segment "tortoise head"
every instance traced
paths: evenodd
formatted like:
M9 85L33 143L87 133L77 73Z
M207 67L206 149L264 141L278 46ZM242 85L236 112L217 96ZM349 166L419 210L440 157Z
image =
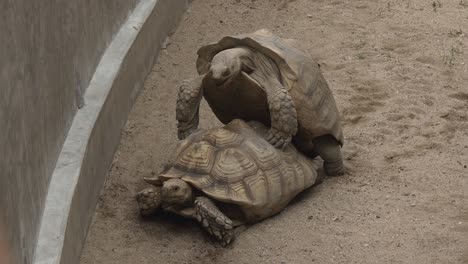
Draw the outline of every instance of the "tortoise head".
M242 70L248 73L253 72L253 64L250 58L250 53L244 48L232 48L221 51L214 56L211 62L210 69L211 76L217 85L221 85L225 83L233 77L238 76Z
M180 179L170 179L162 183L161 196L163 202L174 205L189 205L192 201L192 189L190 185L186 182Z

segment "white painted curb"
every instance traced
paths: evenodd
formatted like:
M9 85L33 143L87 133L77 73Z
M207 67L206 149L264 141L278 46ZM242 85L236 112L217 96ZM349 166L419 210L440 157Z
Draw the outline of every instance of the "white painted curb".
M85 106L78 110L64 144L50 182L33 262L39 264L78 263L81 252L100 192L114 153L120 139L120 133L135 98L152 66L160 48L167 35L172 31L188 4L189 0L141 0L105 52L84 95Z

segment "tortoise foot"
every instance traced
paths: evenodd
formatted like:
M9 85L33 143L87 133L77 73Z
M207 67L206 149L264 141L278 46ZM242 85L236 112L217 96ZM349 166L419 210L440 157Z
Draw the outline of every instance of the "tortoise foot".
M283 148L289 143L290 143L292 138L291 135L289 135L275 128L271 128L268 133L266 137L266 140L272 145L277 148Z
M178 139L181 140L185 139L186 138L192 134L197 130L197 127L195 126L193 126L187 129L183 129L179 128L178 131Z
M271 128L267 136L267 141L277 148L284 148L287 144L291 142L291 138L297 133L297 125L298 127L296 110L294 104L290 96L287 92L283 87L277 87L275 92L268 97L271 119Z
M158 188L150 187L143 190L138 193L137 193L136 197L135 197L139 207L141 215L146 216L150 215L154 213L160 208L161 202L161 192L160 188Z
M324 163L324 167L325 173L329 176L340 176L344 174L345 172L344 165L342 160L338 160L340 161L333 162L329 162L325 161Z
M315 150L321 157L324 161L324 165L325 173L329 176L336 176L344 174L344 167L342 155L341 148L338 141L334 137L330 135L325 135L312 140L315 146Z
M200 222L206 231L216 238L221 244L224 247L228 245L233 241L234 237L233 223L228 217L223 214L209 198L205 197L197 197L195 201L195 216L198 222Z

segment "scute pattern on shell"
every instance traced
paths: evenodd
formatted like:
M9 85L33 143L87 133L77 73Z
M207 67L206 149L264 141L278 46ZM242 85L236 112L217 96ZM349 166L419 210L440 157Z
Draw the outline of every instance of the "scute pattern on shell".
M211 133L204 135L203 139L209 142L214 146L224 147L233 146L239 145L244 138L240 135L226 129L222 128L219 128L212 130Z
M202 141L201 142L195 143L185 149L182 155L179 155L179 158L175 164L175 168L187 171L191 171L195 173L204 174L209 173L212 169L213 165L215 161L214 157L215 153L215 149L210 145L206 142Z
M268 216L282 209L297 194L315 183L317 179L317 169L322 165L316 160L310 160L301 155L290 145L283 152L274 148L243 121L235 120L223 128L208 130L202 135L188 137L185 141L187 146L177 153L176 165L160 176L164 179L179 178L189 183L215 200L240 205L252 220ZM211 138L216 140L206 140Z
M215 165L211 173L219 182L228 183L232 183L242 181L245 176L254 175L258 170L257 165L242 151L238 149L234 148L228 148L218 152L216 159Z

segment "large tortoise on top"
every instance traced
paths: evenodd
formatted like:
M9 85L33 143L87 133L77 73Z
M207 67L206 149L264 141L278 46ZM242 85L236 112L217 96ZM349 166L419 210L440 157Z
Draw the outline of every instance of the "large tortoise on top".
M250 34L223 37L218 43L206 45L198 50L197 70L200 75L192 80L186 81L180 86L177 100L176 115L178 122L178 137L183 139L197 128L199 119L199 107L202 96L206 99L217 118L225 124L236 118L259 121L271 128L266 136L267 141L276 147L282 147L291 141L303 152L312 158L319 154L325 161L324 166L328 175L339 175L344 173L341 149L343 142L343 134L339 115L334 98L320 70L319 65L304 52L294 47L294 40L282 39L265 30L260 30Z
M309 159L289 144L282 150L277 149L267 142L264 138L268 130L264 125L256 121L247 122L237 119L230 122L227 126L204 130L199 130L180 142L168 167L159 175L153 178L145 178L145 181L155 186L139 192L136 197L142 214L148 215L156 212L160 209L198 220L208 232L225 245L229 244L234 236L234 227L259 221L282 211L297 194L317 183L323 178L323 174L318 172L322 162L318 159Z

